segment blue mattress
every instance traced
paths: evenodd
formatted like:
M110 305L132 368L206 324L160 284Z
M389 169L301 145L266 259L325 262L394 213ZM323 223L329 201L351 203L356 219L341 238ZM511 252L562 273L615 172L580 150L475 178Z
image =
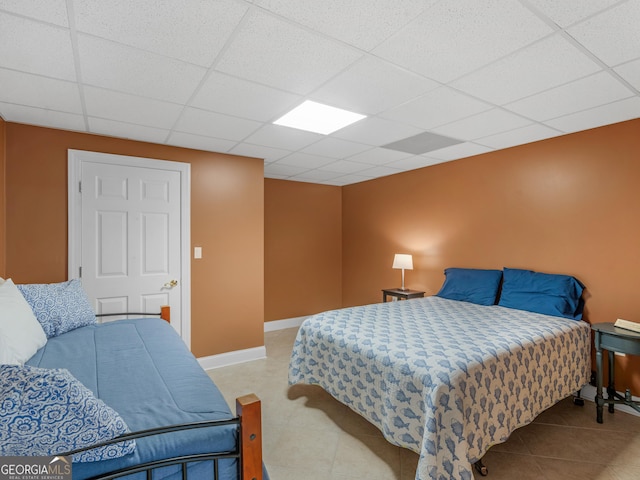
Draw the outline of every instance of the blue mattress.
M119 321L79 328L49 340L26 364L44 368L65 368L107 404L118 412L132 431L196 421L228 419L234 417L221 393L170 325L160 319L145 319ZM114 460L73 464L73 479L81 479L133 465L173 456L200 453L229 451L234 449L237 427L227 426L178 432L136 440L137 447L134 453ZM236 460L225 460L220 463L221 478L229 479L236 478ZM175 474L177 467L168 467L154 474L155 479L168 478ZM193 469L211 469L211 462L194 463ZM201 478L198 474L194 475L190 478Z

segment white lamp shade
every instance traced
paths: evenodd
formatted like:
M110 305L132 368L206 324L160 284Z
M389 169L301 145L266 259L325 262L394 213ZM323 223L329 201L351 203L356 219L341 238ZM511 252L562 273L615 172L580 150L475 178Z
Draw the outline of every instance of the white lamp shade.
M413 266L412 255L408 254L395 254L394 260L392 268L395 269L403 269L412 270Z

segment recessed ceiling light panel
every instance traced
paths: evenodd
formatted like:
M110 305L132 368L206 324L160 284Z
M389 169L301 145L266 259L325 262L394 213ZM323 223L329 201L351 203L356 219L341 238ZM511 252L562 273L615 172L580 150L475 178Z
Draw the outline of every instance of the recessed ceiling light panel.
M280 118L273 122L275 124L303 130L327 135L358 121L367 116L307 100Z

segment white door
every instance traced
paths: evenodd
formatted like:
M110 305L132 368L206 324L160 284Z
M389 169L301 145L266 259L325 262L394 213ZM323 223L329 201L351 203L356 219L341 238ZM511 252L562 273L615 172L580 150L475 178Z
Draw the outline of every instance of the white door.
M159 312L162 305L171 305L171 324L189 345L188 327L184 328L183 301L189 282L185 280L185 269L183 263L183 189L184 164L175 165L178 169L167 168L178 162L157 161L90 152L70 151L70 163L72 155L80 162L75 166L78 179L77 199L79 211L74 213L77 228L74 235L79 244L76 249L77 270L70 266L70 277L80 276L84 288L98 313L134 312L139 313ZM112 321L124 317L102 317L100 321Z

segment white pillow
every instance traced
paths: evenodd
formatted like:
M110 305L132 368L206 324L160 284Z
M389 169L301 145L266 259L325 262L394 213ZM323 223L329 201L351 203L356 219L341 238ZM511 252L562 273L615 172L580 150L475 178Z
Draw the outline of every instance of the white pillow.
M47 338L42 327L36 318L31 308L11 279L4 281L0 280L0 364L12 364L23 365L40 348L46 344Z

